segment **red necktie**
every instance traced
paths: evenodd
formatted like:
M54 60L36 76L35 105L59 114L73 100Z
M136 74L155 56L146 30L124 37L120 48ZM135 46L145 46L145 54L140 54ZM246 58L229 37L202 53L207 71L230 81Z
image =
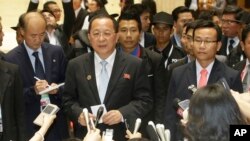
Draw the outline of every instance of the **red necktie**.
M198 85L198 88L205 86L207 83L207 77L208 71L206 69L202 69L200 72L201 75L200 78Z

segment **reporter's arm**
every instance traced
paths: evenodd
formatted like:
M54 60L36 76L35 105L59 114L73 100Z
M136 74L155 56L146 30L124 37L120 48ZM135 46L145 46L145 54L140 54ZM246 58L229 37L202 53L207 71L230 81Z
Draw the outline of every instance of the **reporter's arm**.
M44 136L51 125L56 117L56 115L45 115L43 118L43 125L41 127L34 135L29 141L42 141L44 140Z

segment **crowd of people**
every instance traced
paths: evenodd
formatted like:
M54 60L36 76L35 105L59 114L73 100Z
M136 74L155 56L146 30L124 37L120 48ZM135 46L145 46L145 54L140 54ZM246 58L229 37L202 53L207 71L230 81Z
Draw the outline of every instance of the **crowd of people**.
M109 15L105 8L108 0L62 0L63 10L53 1L47 1L44 5L42 10L38 10L39 0L31 0L26 12L20 15L17 26L12 28L16 31L18 46L6 53L0 52L0 141L14 140L19 141L57 141L78 140L91 141L110 140L101 136L110 133L113 140L117 141L130 140L153 140L147 129L149 120L170 130L172 141L187 139L191 141L229 141L229 125L236 124L249 124L250 114L247 109L250 105L250 69L249 65L250 57L250 30L249 11L241 8L231 1L218 1L218 7L214 6L203 8L196 2L197 9L193 10L193 1L186 1L184 6L179 6L173 9L171 13L156 10L156 2L152 0L144 0L140 3L135 4L133 0L120 0L121 13ZM49 103L57 105L60 109L56 115L47 115L43 117L43 123L41 127L33 123L37 116ZM183 122L182 117L178 113L175 104L176 98L181 101L191 99L187 119ZM139 117L142 121L139 131L131 132L136 127L135 122ZM222 78L225 79L231 91L218 83ZM0 18L0 47L4 35ZM59 23L62 11L64 15L63 23ZM43 91L52 87L56 88L43 94ZM190 86L197 88L195 92L190 90ZM101 106L103 114L98 115ZM96 122L90 127L92 119ZM63 87L55 87L63 83ZM89 111L86 116L85 110Z

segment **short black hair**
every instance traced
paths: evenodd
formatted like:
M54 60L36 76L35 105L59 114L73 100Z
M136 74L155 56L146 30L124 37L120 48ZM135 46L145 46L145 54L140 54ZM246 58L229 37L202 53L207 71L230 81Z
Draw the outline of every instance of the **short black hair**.
M243 14L243 9L235 5L229 5L227 6L226 6L222 14L223 15L230 14L234 14L234 16L235 20L239 21L239 23Z
M141 22L139 14L135 13L130 11L129 13L129 11L125 11L124 13L123 11L118 19L118 26L121 20L135 20L138 24L138 28L141 33L142 27Z
M247 25L243 28L241 38L242 42L246 42L245 41L247 37L250 32L250 24Z
M58 4L54 1L48 1L44 3L43 8L45 10L50 10L49 5L52 4L56 4L56 5Z
M117 21L111 16L107 14L99 14L97 15L96 15L92 18L91 19L89 24L88 33L90 33L92 26L93 21L97 19L104 19L102 18L110 19L113 23L115 32L117 33L118 32L118 28Z
M217 41L221 41L222 36L222 32L220 27L216 24L211 21L207 20L197 20L196 23L197 21L195 28L194 26L193 34L193 38L194 40L195 32L196 30L202 28L212 28L216 30L217 34Z
M126 12L131 12L136 13L140 16L145 12L150 13L150 8L145 5L141 4L133 4L135 5L130 5L132 6L125 11Z
M172 11L173 20L176 22L177 21L179 17L178 18L179 14L189 12L191 13L194 18L194 14L193 10L191 10L184 6L180 6L176 8Z

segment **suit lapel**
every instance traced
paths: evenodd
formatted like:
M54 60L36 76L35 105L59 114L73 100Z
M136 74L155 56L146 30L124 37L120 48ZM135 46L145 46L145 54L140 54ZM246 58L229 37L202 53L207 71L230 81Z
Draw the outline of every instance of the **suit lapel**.
M194 85L197 87L197 81L196 70L196 66L195 61L193 61L188 65L187 74L186 74L188 78L187 80L190 82L187 84Z
M88 83L91 90L97 102L98 100L98 103L101 103L99 96L99 94L97 88L96 78L95 74L95 70L94 65L95 67L94 60L94 52L91 52L87 57L86 62L83 63L83 69L85 69L86 74L86 78L83 79L87 79L89 83Z
M211 84L217 82L220 78L220 77L225 75L221 74L225 71L221 69L224 69L220 66L223 65L217 60L215 60L215 61L210 74L209 77L207 84Z
M42 46L43 47L41 47L43 55L44 66L45 68L44 67L46 79L48 82L51 82L51 79L50 81L51 77L51 68L52 70L51 65L51 55L49 55L49 47L44 45L43 43ZM57 60L52 60L55 61Z
M126 65L125 60L125 56L124 58L123 53L117 50L116 56L114 62L112 71L108 86L106 94L104 101L105 104L111 96L112 95L112 91L113 91L120 77L122 77L122 73Z
M31 77L28 79L32 81L35 83L35 79L33 78L35 75L34 68L33 70L32 64L27 51L23 43L22 42L20 49L19 51L18 49L18 51L21 61L22 68L26 68L25 71L30 75L25 76L27 77Z
M5 92L11 77L10 76L8 73L9 69L8 71L8 68L4 67L3 63L4 62L0 61L0 83L1 81L0 90L0 103L2 103Z

